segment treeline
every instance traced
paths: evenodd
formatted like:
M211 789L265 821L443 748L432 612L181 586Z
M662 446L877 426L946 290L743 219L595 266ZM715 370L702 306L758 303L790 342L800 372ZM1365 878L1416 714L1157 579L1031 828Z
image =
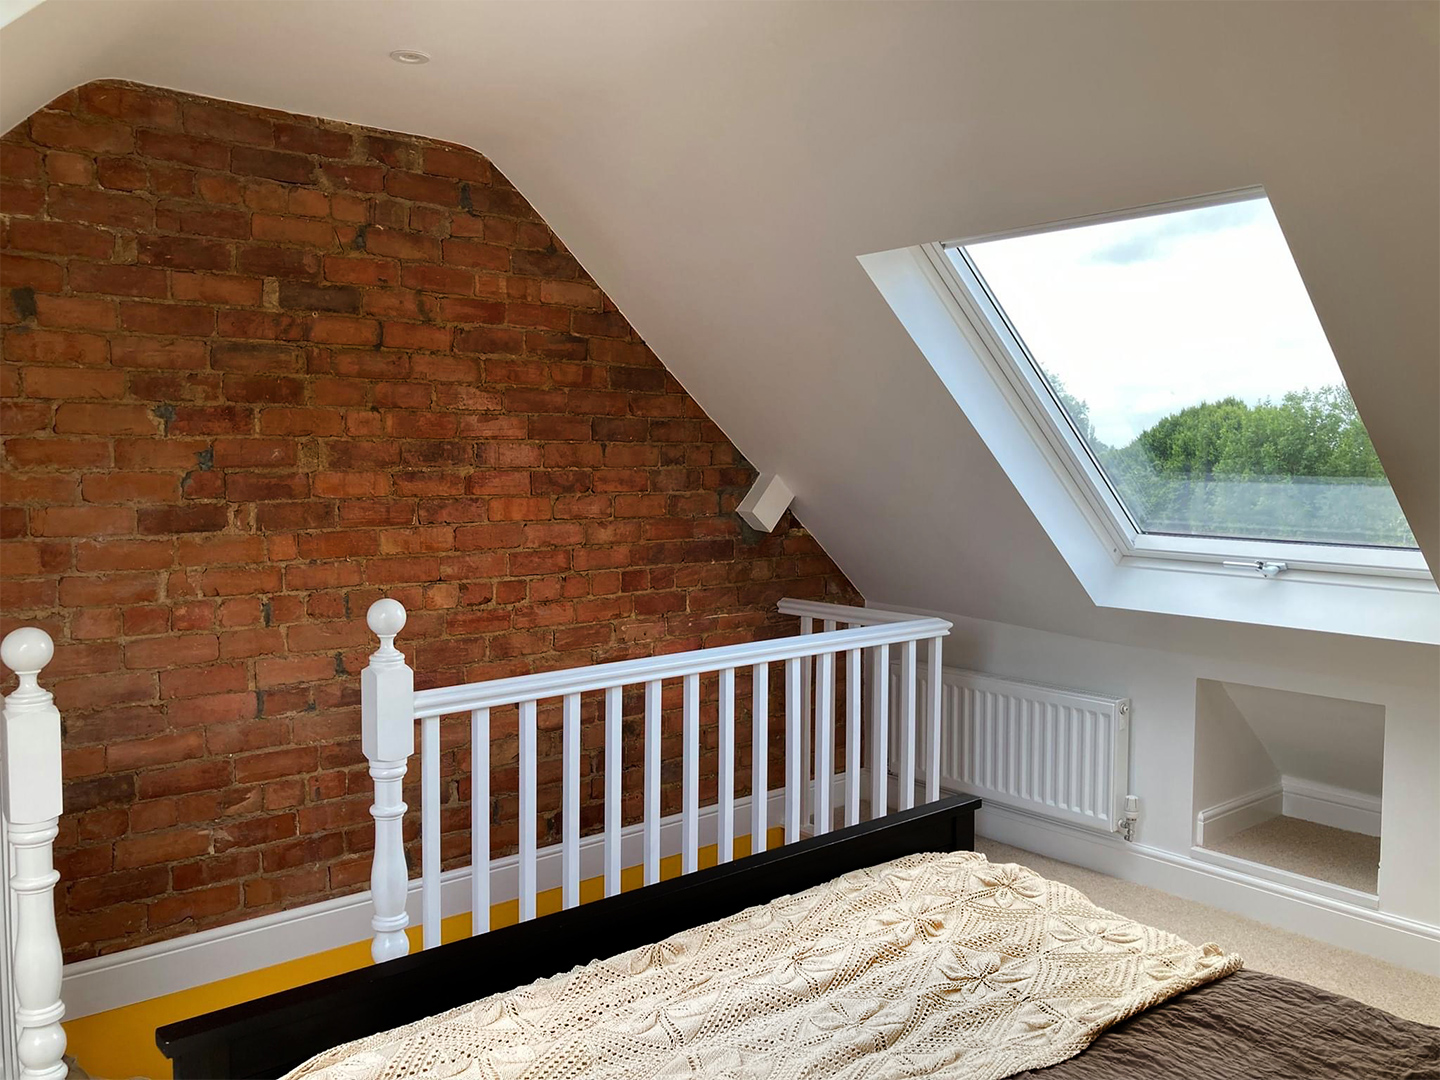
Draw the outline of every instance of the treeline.
M1416 543L1385 478L1383 468L1347 389L1340 385L1287 393L1278 402L1267 400L1251 405L1232 397L1187 407L1156 422L1123 447L1111 447L1096 437L1086 406L1057 385L1059 396L1143 529L1150 531L1413 547Z

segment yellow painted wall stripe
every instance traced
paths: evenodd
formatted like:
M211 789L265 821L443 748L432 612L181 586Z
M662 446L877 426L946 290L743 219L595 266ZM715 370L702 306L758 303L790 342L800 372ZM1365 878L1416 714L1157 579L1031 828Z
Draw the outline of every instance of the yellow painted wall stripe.
M369 939L108 1011L65 1022L69 1052L92 1077L114 1080L133 1077L171 1080L171 1065L155 1046L154 1031L164 1025L366 966L371 963ZM470 914L466 912L442 920L442 941L448 942L470 936ZM518 920L518 902L510 901L491 906L491 924L494 929L513 924ZM538 915L561 910L561 890L557 888L540 893L537 898ZM581 882L580 901L586 903L604 897L603 877L597 876ZM622 892L643 886L643 867L635 866L622 871ZM680 875L682 857L675 855L661 860L661 878L666 879ZM716 846L701 848L700 867L715 865ZM736 859L749 854L748 834L735 840ZM772 828L766 836L770 847L783 844L783 828ZM409 927L412 952L420 950L420 927Z

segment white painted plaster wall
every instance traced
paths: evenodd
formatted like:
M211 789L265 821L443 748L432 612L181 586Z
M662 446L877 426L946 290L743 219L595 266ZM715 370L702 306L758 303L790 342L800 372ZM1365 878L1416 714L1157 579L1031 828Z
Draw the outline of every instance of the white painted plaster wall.
M1132 698L1131 791L1143 801L1136 842L1179 855L1189 855L1193 827L1196 679L1210 679L1373 703L1385 707L1382 854L1378 893L1379 910L1440 928L1440 649L1300 632L1291 633L1195 620L1141 619L1111 640L1073 636L947 614L956 623L946 650L947 663L1028 680ZM1075 861L1084 861L1084 846L1075 844Z
M1227 684L1208 679L1197 679L1195 689L1194 757L1192 798L1194 813L1279 784L1281 772L1265 745L1227 692Z
M1378 797L1383 789L1385 710L1381 705L1227 682L1222 689L1282 775Z

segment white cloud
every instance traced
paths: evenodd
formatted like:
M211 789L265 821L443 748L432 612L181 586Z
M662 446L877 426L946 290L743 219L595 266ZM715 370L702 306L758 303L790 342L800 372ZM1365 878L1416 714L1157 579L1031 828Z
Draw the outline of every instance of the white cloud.
M1114 446L1123 446L1156 420L1186 406L1233 396L1252 403L1300 389L1344 382L1267 199L1260 199L975 244L966 248L1041 366L1089 405L1098 438Z

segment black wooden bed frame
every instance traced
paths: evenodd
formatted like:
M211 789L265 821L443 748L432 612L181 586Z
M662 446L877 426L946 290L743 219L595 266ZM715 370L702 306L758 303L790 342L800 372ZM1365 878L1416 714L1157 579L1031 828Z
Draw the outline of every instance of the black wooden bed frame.
M243 1080L278 1077L318 1053L362 1037L410 1023L495 993L642 945L832 879L844 873L919 852L973 849L975 797L954 796L542 917L308 984L157 1029L156 1045L173 1063L175 1080Z

